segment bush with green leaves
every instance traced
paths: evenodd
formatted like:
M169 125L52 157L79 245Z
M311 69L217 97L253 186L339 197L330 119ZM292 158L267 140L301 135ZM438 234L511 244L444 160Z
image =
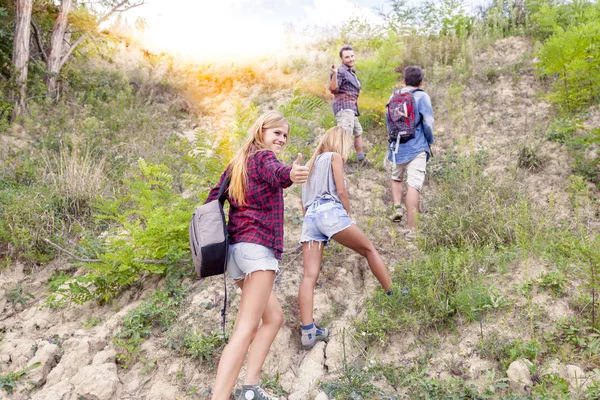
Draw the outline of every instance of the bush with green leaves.
M577 131L582 128L581 122L576 119L570 118L565 116L556 118L551 121L546 132L546 137L548 140L560 143L569 143L575 135Z
M204 334L201 332L195 331L193 332L189 332L184 338L181 346L185 353L193 357L202 362L205 362L212 366L214 365L214 361L219 358L220 354L227 343L228 337L224 336L222 331L216 331L209 334Z
M571 2L573 12L568 19L570 23L563 27L559 20L563 6L544 7L533 17L538 21L543 21L543 26L549 26L552 32L550 37L543 43L537 53L538 61L536 66L540 75L554 78L552 89L548 96L549 100L556 104L564 111L575 112L592 103L600 93L600 61L598 44L600 43L600 6L584 1ZM579 6L586 3L587 7L575 10Z
M31 264L46 263L54 257L56 251L46 244L43 239L56 240L62 242L60 238L65 229L67 222L60 203L60 198L52 188L45 186L22 186L17 184L0 187L0 242L9 248L9 253L12 257L19 258Z
M137 281L142 273L166 274L169 265L176 265L189 256L189 240L188 235L189 219L195 205L191 201L174 192L171 176L164 165L151 165L140 158L139 163L140 170L138 176L128 182L129 193L115 199L98 199L96 205L98 219L112 226L104 240L103 252L97 256L99 262L86 264L87 274L75 277L64 276L55 280L53 284L53 291L48 298L48 304L56 306L70 302L81 303L91 300L107 301L121 289Z

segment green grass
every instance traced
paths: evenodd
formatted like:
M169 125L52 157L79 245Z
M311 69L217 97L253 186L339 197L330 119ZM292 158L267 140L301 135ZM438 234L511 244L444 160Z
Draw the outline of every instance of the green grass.
M175 288L171 290L157 290L149 299L145 300L136 308L128 312L123 321L123 325L114 338L114 343L117 350L117 362L126 369L139 358L140 351L139 346L152 334L153 330L164 331L168 330L176 319L181 310L183 300L186 294L185 290L181 288Z

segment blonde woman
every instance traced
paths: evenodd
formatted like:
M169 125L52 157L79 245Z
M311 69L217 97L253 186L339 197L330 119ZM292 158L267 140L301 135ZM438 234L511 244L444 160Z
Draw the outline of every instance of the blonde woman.
M391 279L382 259L371 242L353 222L350 218L350 205L344 172L344 166L351 148L350 138L340 126L328 130L321 139L312 157L308 162L309 170L308 181L302 186L302 199L304 218L301 237L304 273L299 289L299 302L302 325L301 343L305 349L311 349L318 341L325 340L328 336L328 329L317 326L313 320L313 302L314 290L320 270L324 246L333 238L337 242L355 251L367 259L370 269L384 289L389 293L391 289Z
M247 365L244 383L239 399L276 400L258 386L260 372L271 345L284 321L283 311L273 291L273 285L283 250L283 189L295 183L300 184L306 181L308 174L308 167L300 166L301 154L291 166L284 166L277 157L289 138L290 123L277 112L267 112L259 117L250 130L244 145L236 154L215 188L211 190L207 202L216 199L221 183L229 172L231 177L227 197L230 204L228 230L230 237L230 245L227 272L242 290L241 299L233 333L221 356L211 400L228 400L247 354Z

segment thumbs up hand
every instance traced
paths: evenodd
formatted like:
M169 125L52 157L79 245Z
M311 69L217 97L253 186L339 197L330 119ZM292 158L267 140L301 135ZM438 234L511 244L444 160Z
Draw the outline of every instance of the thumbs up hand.
M302 160L302 156L299 152L297 159L293 162L292 167L290 174L290 178L293 183L300 184L305 183L308 178L308 174L309 170L308 167L301 165Z

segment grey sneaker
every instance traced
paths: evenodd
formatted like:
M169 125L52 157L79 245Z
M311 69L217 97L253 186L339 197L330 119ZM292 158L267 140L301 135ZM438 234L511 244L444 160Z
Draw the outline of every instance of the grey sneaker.
M302 329L302 335L301 339L303 348L306 350L313 348L319 341L325 341L328 337L329 332L327 328L323 328L319 327L315 324L314 324L313 328L308 330Z
M407 242L413 242L416 240L417 236L416 232L411 230L407 230L404 234L404 237Z
M239 400L280 400L278 398L271 396L263 390L260 386L256 385L243 385L242 390L238 399Z
M391 220L395 222L401 222L403 218L404 212L404 210L402 206L400 205L396 205L398 206L393 206L392 213L390 217Z
M366 157L362 159L364 160L359 160L358 163L358 167L361 169L369 167L373 166L372 165L371 163Z

